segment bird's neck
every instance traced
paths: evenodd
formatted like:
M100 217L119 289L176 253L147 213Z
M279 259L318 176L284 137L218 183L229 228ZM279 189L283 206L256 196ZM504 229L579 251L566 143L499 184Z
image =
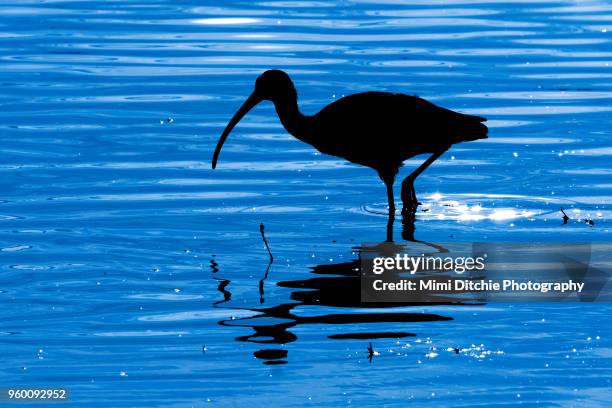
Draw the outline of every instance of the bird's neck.
M314 132L312 133L310 117L302 114L299 110L296 98L291 98L283 98L273 101L279 118L285 129L293 136L300 140L308 143L313 136Z

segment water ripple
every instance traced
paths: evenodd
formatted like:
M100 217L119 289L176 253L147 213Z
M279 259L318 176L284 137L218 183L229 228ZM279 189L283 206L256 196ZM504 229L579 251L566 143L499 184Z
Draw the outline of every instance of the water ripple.
M612 6L607 2L559 0L360 0L339 3L326 0L265 0L253 2L139 1L6 0L0 6L0 84L0 188L1 319L2 385L66 385L78 406L285 406L306 403L318 406L371 405L374 399L382 406L465 406L524 403L554 406L605 405L609 400L609 305L584 303L367 307L359 303L359 245L384 240L388 212L384 187L375 172L317 152L286 134L269 102L250 112L226 143L216 171L209 164L216 141L230 117L252 91L254 80L265 68L285 69L294 80L303 112L311 114L344 95L371 90L410 93L458 111L488 117L489 139L455 145L415 181L421 204L416 215L414 238L429 242L544 241L609 242L612 193L610 128ZM397 201L400 181L427 157L419 156L406 162L395 183ZM259 229L262 223L275 261L271 263ZM393 238L403 243L399 210ZM373 393L365 384L384 384L384 392ZM369 364L366 350L370 342L377 354ZM394 138L426 137L405 131ZM607 267L605 258L592 264Z

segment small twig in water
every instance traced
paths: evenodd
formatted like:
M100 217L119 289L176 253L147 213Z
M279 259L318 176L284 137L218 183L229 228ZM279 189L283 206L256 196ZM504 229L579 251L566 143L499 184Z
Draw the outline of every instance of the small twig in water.
M562 207L560 210L563 214L563 225L566 225L568 222L569 218L565 212L564 211Z
M219 265L214 258L215 256L213 253L213 257L210 261L210 267L213 273L217 273L219 270L218 265L219 267Z
M267 240L265 236L264 229L264 224L262 223L260 223L260 232L265 245L270 257L270 261L272 262L273 260L273 256L269 247Z
M264 303L264 283L268 276L269 271L272 264L272 258L268 264L266 271L263 278L259 281L260 305Z
M269 254L269 262L265 273L262 279L260 280L259 285L260 300L260 304L264 304L264 281L267 279L270 268L273 262L273 256L269 247L267 240L265 236L264 228L264 224L260 222L260 232L263 240L265 244L267 250Z

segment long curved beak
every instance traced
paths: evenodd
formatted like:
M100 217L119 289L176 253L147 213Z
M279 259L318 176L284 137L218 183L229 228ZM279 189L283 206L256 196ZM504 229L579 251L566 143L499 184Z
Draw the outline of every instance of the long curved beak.
M221 149L229 134L235 126L246 114L249 111L257 104L262 101L262 98L254 92L249 97L243 104L235 114L230 121L223 132L218 142L215 150L213 155L212 164L212 169L215 169L217 162Z

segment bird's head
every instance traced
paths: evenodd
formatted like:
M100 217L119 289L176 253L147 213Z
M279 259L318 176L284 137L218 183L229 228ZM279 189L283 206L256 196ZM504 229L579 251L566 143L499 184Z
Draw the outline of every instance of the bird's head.
M280 70L267 70L256 79L254 94L258 95L263 100L268 100L272 101L281 100L287 98L296 98L297 94L294 86L288 74Z
M255 106L262 101L269 100L276 103L297 98L297 93L291 80L286 72L279 70L268 70L259 76L255 83L255 88L253 92L234 115L224 130L217 144L212 161L212 168L215 169L219 154L222 147L230 132L241 119Z

